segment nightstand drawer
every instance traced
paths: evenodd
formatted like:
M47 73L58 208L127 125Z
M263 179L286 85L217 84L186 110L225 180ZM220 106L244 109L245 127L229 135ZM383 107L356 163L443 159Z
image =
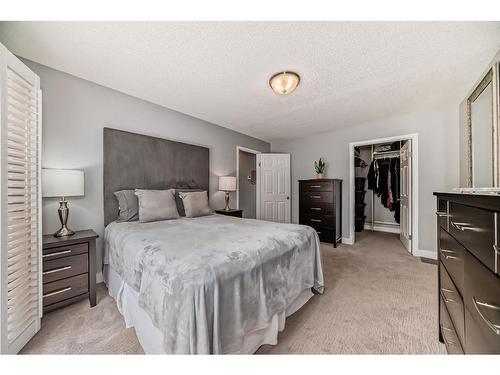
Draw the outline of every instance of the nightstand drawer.
M43 285L43 306L46 307L47 306L88 292L88 274L86 273L84 274L64 279L49 283Z
M84 253L88 253L88 243L78 243L80 244L75 244L50 248L43 249L43 257L43 261L56 259L64 257L71 256Z
M88 253L78 255L51 260L44 260L43 265L43 283L49 283L58 280L70 277L84 273L88 272Z

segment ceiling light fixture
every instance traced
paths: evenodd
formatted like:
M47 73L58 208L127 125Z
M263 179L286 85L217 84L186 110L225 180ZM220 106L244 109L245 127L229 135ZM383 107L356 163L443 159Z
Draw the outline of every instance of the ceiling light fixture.
M269 83L274 92L279 95L287 95L293 92L297 87L300 81L300 78L298 74L293 72L288 71L284 71L274 75L270 78Z

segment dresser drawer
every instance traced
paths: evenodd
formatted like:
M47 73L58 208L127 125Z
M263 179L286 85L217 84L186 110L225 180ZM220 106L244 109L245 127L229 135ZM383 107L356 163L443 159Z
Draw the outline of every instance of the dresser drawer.
M462 297L455 286L451 278L442 263L440 261L440 290L439 292L455 328L457 334L461 343L463 343L465 338L464 323L464 306Z
M334 231L330 229L322 228L314 228L318 234L319 238L321 242L332 243L334 242Z
M464 354L464 352L448 312L445 305L444 301L440 297L440 328L441 332L448 354Z
M44 307L61 301L70 298L83 294L88 293L88 274L86 273L80 275L64 279L49 283L43 285L43 305Z
M465 262L465 280L466 286L464 298L466 309L466 353L495 353L500 354L500 278L488 269L471 254L467 252Z
M88 272L88 253L81 254L52 260L44 260L43 265L43 283L47 283Z
M443 229L441 227L439 234L439 258L446 269L454 284L460 293L463 295L464 289L464 259L466 250L451 236Z
M449 232L449 202L438 198L437 201L437 209L436 213L439 226Z
M309 201L307 202L303 202L302 206L300 208L300 214L311 214L315 213L319 214L332 215L334 214L334 208L333 204L329 203L313 202Z
M305 181L301 182L301 191L305 191L309 192L314 191L333 191L333 182L331 181L324 181L318 180L320 181Z
M466 248L470 251L491 270L495 272L496 261L495 256L495 216L494 212L450 202L450 233Z
M42 257L44 261L47 260L51 260L84 253L88 253L88 243L78 243L80 244L75 244L50 248L44 248Z
M313 192L302 192L300 197L302 202L304 202L304 204L323 203L333 203L333 192L327 191L328 192L322 191L317 191Z
M303 214L300 218L300 224L313 226L314 227L319 227L323 228L334 229L333 224L333 215L315 214Z

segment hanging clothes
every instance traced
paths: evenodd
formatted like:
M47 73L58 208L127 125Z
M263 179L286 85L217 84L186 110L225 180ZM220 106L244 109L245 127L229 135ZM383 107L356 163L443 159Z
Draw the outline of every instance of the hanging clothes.
M394 213L394 218L397 223L400 223L400 195L399 191L400 185L400 163L399 158L385 158L383 159L376 159L371 162L367 177L368 181L368 189L373 190L376 195L381 198L381 202L385 208L387 208Z

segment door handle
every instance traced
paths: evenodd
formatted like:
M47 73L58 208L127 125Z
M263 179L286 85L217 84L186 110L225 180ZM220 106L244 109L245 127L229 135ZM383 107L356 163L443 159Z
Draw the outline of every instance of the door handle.
M479 301L474 297L472 297L473 304L477 311L480 316L483 320L494 333L500 336L500 324L495 324L482 313L479 306L485 307L489 309L496 310L500 315L500 307L494 305Z
M321 220L317 219L310 219L311 222L321 222Z
M317 195L312 196L311 194L310 198L319 199L322 197Z

